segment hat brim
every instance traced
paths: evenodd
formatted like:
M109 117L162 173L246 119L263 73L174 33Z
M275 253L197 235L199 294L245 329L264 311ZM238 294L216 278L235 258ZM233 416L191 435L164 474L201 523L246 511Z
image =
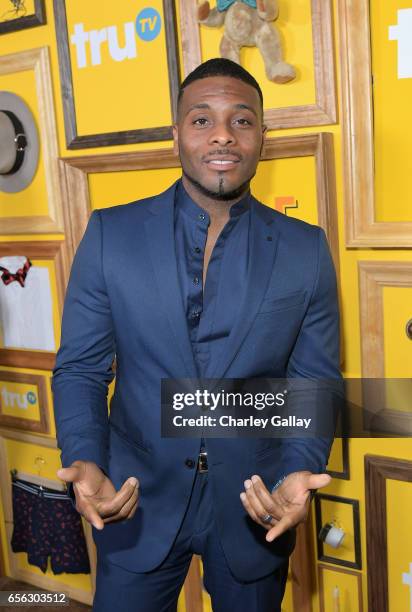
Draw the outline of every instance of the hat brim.
M19 192L27 187L31 182L37 169L39 157L39 139L36 124L32 113L26 103L18 96L10 92L0 91L0 111L6 110L15 114L22 124L27 138L27 145L24 152L24 157L22 165L15 173L8 175L0 175L0 191L11 193Z

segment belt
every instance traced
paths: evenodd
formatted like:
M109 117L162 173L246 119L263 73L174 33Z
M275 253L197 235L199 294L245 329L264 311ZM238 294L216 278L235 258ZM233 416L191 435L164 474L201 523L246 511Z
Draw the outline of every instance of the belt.
M202 473L207 472L208 472L207 450L203 450L199 452L198 463L198 471Z

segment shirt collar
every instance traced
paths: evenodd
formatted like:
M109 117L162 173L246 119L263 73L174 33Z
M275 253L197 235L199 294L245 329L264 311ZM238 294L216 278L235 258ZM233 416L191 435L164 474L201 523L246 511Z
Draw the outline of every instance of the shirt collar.
M180 180L177 187L176 194L176 205L178 207L192 218L197 221L202 218L201 215L204 215L203 220L209 224L210 220L209 214L197 204L194 201L186 191L181 180ZM251 208L251 195L249 190L246 195L238 202L231 206L229 213L231 218L239 216Z

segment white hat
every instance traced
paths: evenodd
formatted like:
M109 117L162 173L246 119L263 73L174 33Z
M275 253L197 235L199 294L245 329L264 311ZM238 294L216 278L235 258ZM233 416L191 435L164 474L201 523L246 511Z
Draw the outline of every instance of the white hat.
M0 191L11 193L23 190L30 184L37 169L39 154L39 140L34 118L26 103L18 96L10 92L0 91Z

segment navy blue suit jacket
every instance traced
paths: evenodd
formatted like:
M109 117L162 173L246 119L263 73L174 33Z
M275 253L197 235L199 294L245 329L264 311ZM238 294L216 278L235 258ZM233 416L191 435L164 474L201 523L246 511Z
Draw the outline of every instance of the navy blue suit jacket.
M139 508L132 519L106 525L102 531L92 530L99 552L112 562L136 572L149 571L161 563L172 544L187 506L195 471L185 466L186 458L197 459L200 440L160 438L160 382L162 378L197 377L179 285L175 255L173 207L176 183L160 196L93 212L74 260L66 297L62 327L62 338L53 378L56 426L63 467L79 459L98 463L118 489L129 476L136 476L141 483ZM210 365L207 378L287 377L339 378L339 330L335 272L323 230L274 211L251 198L250 258L244 299L221 357ZM299 470L324 471L330 448L330 440L229 439L207 439L210 482L213 491L215 515L223 548L233 574L243 580L254 580L278 567L294 548L294 530L288 532L269 545L265 540L266 531L247 516L239 497L245 479L257 472L270 489L279 477ZM107 387L113 377L112 364L115 355L117 364L115 391L108 419Z

